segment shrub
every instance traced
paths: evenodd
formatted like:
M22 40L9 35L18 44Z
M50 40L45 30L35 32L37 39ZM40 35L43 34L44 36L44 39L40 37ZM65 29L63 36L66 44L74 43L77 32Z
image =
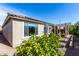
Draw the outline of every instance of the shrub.
M48 37L48 35L44 35L40 37L34 36L30 37L32 38L30 39L26 41L26 40L21 43L22 44L15 49L17 49L16 54L16 55L21 56L57 56L58 54L58 56L62 55L60 51L58 50L59 46L59 37L54 35L52 32Z

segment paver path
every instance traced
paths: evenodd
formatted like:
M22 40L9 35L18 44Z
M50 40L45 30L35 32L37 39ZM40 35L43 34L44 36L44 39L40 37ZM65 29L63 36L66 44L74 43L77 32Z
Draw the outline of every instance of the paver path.
M14 55L15 51L16 51L14 47L13 49L10 44L8 42L1 33L0 36L0 55L6 55L10 56Z

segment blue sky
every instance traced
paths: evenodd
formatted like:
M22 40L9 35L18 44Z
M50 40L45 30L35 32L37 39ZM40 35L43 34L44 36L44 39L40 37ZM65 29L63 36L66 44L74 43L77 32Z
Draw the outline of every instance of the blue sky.
M25 4L21 3L23 4L19 3L15 3L17 4L13 3L13 4L11 3L9 4L0 4L0 24L2 24L5 19L7 15L7 12L12 13L18 14L31 17L34 18L44 21L51 23L58 24L59 24L59 20L61 23L70 22L74 24L77 20L78 22L79 18L79 4L75 3L77 4L72 4L74 3L70 4L64 3L66 4L62 3L64 4L60 3L48 3L50 4L40 3L41 4L35 3L36 4L32 3L26 4L28 3Z

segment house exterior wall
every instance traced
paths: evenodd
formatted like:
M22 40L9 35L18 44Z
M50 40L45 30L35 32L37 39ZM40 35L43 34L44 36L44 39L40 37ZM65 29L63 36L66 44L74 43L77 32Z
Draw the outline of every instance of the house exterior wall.
M52 31L52 26L48 26L48 33L49 35Z
M40 36L44 34L44 25L40 24L38 24L38 35Z
M9 19L11 20L3 27L3 34L8 41L12 46L12 47L16 48L15 47L19 46L22 42L24 40L25 40L29 39L30 36L28 36L24 37L24 21L17 20L13 19ZM46 26L42 24L38 24L38 36L40 36L44 34L44 26ZM26 39L24 39L24 38L25 38Z
M27 38L31 36L26 36L24 39L24 21L13 20L12 23L13 21L13 27L12 25L13 31L13 47L19 46L22 41L24 40L28 40L30 38ZM38 36L40 36L44 34L44 25L40 24L38 24Z
M13 20L13 47L19 46L22 41L22 40L24 36L24 21Z
M4 36L11 45L12 45L12 20L11 20L6 24L7 25L3 27L3 34Z

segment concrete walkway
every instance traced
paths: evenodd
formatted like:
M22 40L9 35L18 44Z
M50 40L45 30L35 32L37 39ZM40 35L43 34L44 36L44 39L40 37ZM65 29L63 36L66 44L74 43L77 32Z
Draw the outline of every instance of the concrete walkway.
M79 49L71 48L72 47L67 47L67 44L69 40L70 36L70 34L68 37L64 38L60 41L61 47L60 46L59 50L64 53L64 56L79 56Z
M16 51L14 47L13 49L11 46L1 33L0 34L0 55L6 55L10 56L14 55L15 51Z
M75 48L71 49L73 48L68 48L65 53L65 56L79 56L79 49L73 49Z
M79 42L78 40L77 42L77 37L72 36L74 37L72 43L73 41L73 47L71 48L67 48L66 53L65 51L65 56L79 56L79 44L78 46ZM78 39L79 41L79 38Z

